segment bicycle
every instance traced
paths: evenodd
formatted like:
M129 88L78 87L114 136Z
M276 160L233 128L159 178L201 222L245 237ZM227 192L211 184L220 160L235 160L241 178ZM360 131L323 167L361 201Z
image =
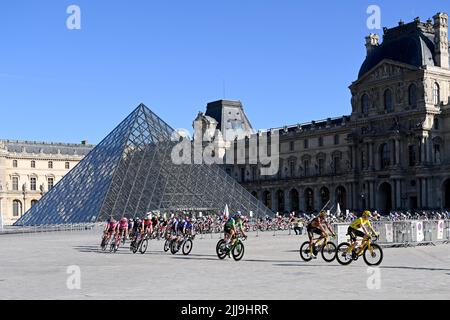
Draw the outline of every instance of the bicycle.
M111 242L110 247L110 252L116 253L118 250L121 242L121 238L120 235L116 235L118 234L114 235L114 241Z
M108 245L110 240L111 240L111 235L109 233L105 232L102 238L102 241L100 246L101 246L102 251L105 251Z
M376 266L380 265L383 259L383 251L381 247L374 242L378 240L378 235L373 240L371 235L367 235L369 236L364 237L362 243L357 247L351 248L351 244L347 242L342 243L338 245L336 257L338 262L342 265L349 265L352 261L356 261L362 255L364 260L367 265L372 266ZM373 261L369 260L373 258Z
M222 260L231 252L232 256L235 261L239 261L243 258L245 250L245 245L244 247L243 241L247 239L247 237L243 237L239 235L235 239L232 243L231 246L227 246L227 245L224 239L219 240L219 241L216 246L216 252L219 259Z
M192 250L193 245L193 241L195 237L196 236L190 235L185 235L181 240L177 241L177 238L173 239L170 244L169 247L172 254L175 254L182 250L183 255L189 255Z
M147 234L146 233L143 237L140 235L135 236L135 237L131 243L130 246L130 251L134 252L132 253L134 254L138 252L138 250L141 254L145 254L147 250L149 241L149 235Z
M306 241L301 245L299 250L300 256L305 262L310 262L313 258L313 254L316 256L320 251L322 256L322 257L326 262L330 263L335 260L336 256L337 249L335 243L329 241L330 238L327 233L326 236L314 244L315 245L311 248L310 241Z

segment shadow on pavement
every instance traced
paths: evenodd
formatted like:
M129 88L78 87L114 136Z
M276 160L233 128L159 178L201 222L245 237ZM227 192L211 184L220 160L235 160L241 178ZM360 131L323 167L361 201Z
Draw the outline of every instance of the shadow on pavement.
M418 267L400 266L382 266L379 268L384 269L400 269L413 270L432 271L450 271L450 269L442 268L438 268L422 267Z

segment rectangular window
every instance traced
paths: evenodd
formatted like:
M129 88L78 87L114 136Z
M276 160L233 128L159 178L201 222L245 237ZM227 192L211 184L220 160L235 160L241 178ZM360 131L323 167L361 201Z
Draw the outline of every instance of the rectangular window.
M334 160L334 173L336 174L340 172L340 159L339 157L335 157Z
M51 161L48 162L48 167L49 169L53 169L53 162Z
M334 138L334 144L337 145L340 143L339 135L335 135Z
M319 159L318 162L318 173L319 175L323 175L325 173L324 170L324 163L325 163L324 159Z
M292 161L290 163L290 176L293 177L295 176L295 163L296 162Z
M36 178L32 177L30 180L30 187L31 191L36 191L36 187L37 183Z
M13 177L12 180L12 187L13 191L18 191L19 189L19 178L17 177Z
M36 168L36 164L35 161L31 161L31 168Z
M304 149L308 149L309 147L309 141L310 140L306 139L304 141Z
M303 165L304 163L304 176L309 176L309 160L304 160Z
M13 160L13 168L17 168L18 166L18 161L17 160Z
M255 182L258 178L257 170L258 168L256 167L252 167L252 172L253 180L255 180Z
M48 189L49 191L53 188L54 184L54 178L48 178Z
M294 151L295 148L294 141L292 141L291 140L290 145L289 149L290 147L290 151Z
M318 139L318 143L319 147L323 147L323 137L319 137Z
M70 164L71 163L67 162L65 164L65 169L69 170L70 168Z

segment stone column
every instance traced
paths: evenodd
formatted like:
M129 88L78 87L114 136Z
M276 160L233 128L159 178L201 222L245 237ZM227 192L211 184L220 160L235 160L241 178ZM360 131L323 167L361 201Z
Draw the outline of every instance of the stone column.
M396 157L395 140L389 140L388 143L391 153L390 151L390 164L392 167L395 163L396 165Z
M304 196L304 189L302 188L300 188L298 189L299 193L299 210L302 211L306 211L306 207L305 203L306 203Z
M433 143L431 138L430 135L427 139L427 162L431 164L433 163Z
M289 211L290 213L292 210L290 195L290 191L289 189L285 189L284 192L284 196L285 210Z
M421 178L420 181L420 185L421 193L420 191L421 199L421 207L422 209L426 207L427 207L426 198L426 180L425 178Z
M272 211L277 212L278 206L277 196L276 191L275 189L271 189L270 191L271 193Z
M374 190L374 182L370 181L368 182L369 188L369 198L370 202L368 204L370 208L370 209L375 208Z
M420 152L421 156L420 159L421 164L424 164L426 160L426 154L425 149L426 151L425 144L425 140L426 139L422 138L420 144Z
M402 208L401 197L401 180L395 180L396 182L396 208L398 209Z
M322 207L321 202L319 189L318 187L314 187L313 189L312 187L313 192L313 196L314 210L320 210Z
M395 164L398 166L400 166L400 141L398 137L396 140L395 138Z

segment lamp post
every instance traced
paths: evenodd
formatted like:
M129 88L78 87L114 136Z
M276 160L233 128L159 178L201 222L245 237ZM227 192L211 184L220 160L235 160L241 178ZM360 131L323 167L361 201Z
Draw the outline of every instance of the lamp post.
M20 214L22 216L26 210L26 203L27 187L25 182L22 186L23 200L23 209Z
M361 204L363 208L364 210L366 205L365 202L365 194L363 193L360 194L361 200Z

